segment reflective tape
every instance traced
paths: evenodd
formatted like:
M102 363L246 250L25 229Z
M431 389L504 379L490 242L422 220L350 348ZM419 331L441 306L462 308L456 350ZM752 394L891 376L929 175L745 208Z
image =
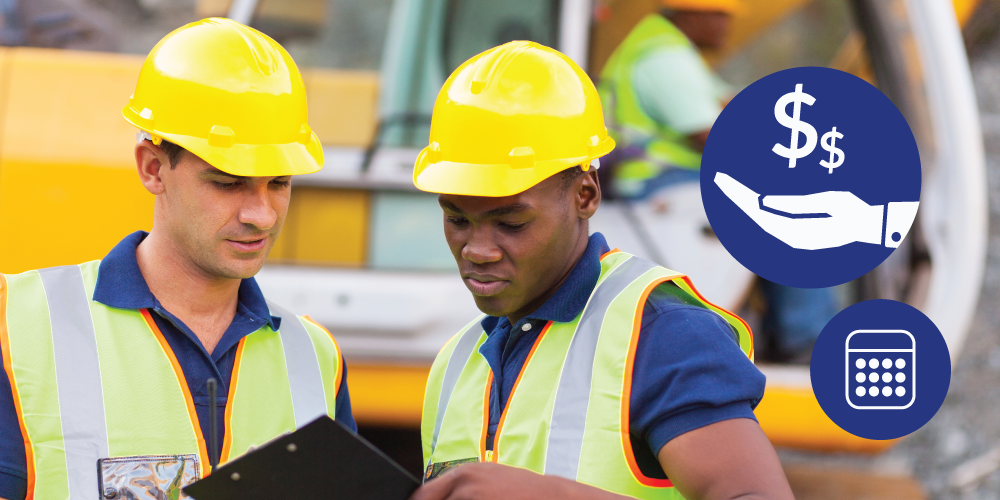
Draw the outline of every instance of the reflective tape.
M70 500L88 500L93 498L98 487L97 460L108 457L108 442L103 399L103 393L95 332L90 309L90 302L79 266L63 266L39 271L49 308L56 372L62 430L68 473L69 496Z
M278 332L282 343L290 388L293 411L296 428L300 428L322 415L327 415L327 405L321 372L315 348L308 333L298 317L283 307L268 301L268 306L272 315L282 317L282 322Z
M635 257L631 257L616 268L596 289L585 307L567 353L560 377L555 398L550 430L547 443L544 473L576 480L583 442L592 384L594 359L603 322L613 300L638 278L656 267L655 263Z
M448 361L442 383L442 387L437 408L437 412L431 445L431 456L435 450L444 416L451 396L458 382L459 377L472 353L483 332L480 321L483 317L479 317L461 335Z

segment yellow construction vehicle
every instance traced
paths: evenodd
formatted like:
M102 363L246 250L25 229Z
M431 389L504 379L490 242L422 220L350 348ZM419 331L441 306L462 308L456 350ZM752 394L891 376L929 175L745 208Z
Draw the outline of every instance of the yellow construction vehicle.
M99 259L126 234L152 225L152 200L137 181L132 153L135 131L119 114L133 88L144 54L165 32L203 16L224 15L252 25L280 40L304 69L312 127L323 143L327 164L321 172L298 179L286 226L258 280L270 298L297 312L308 313L335 333L347 357L354 412L359 424L417 427L428 366L440 347L478 311L457 274L443 237L436 197L414 190L410 177L416 152L426 144L431 110L438 89L453 68L473 54L511 39L530 39L560 49L594 75L633 24L660 4L656 0L199 0L192 5L152 0L113 0L129 8L79 10L67 17L28 13L23 9L5 11L1 43L65 45L53 30L75 25L69 36L83 44L101 30L102 45L116 43L123 53L18 47L0 48L0 269L6 273ZM855 300L876 297L901 299L920 308L939 325L955 357L960 352L979 292L986 251L986 184L981 134L968 65L956 19L967 20L977 1L956 0L953 11L946 3L893 0L748 0L747 14L736 18L731 46L709 58L743 83L790 66L825 64L853 72L877 84L898 105L915 132L923 159L924 185L918 229L892 257L849 290ZM697 185L681 185L643 203L604 203L591 229L603 232L613 244L692 275L706 298L723 307L739 310L753 277L715 239L702 208ZM756 413L774 444L815 449L877 451L892 443L864 440L843 432L824 415L813 396L806 367L761 366L768 377L767 392ZM829 43L811 52L804 40L816 38L818 28Z

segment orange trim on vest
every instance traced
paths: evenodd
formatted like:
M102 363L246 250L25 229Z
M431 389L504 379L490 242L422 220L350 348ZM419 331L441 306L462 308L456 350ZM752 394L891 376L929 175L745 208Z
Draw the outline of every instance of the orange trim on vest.
M620 249L616 248L613 249L601 255L600 259L602 260L606 257L612 254L621 252L620 251Z
M10 384L16 413L25 448L27 476L26 500L33 500L34 494L36 477L32 445L26 427L23 416L18 389L15 380L10 349L6 315L7 297L7 283L4 275L0 272L0 351L2 355L3 367Z
M232 447L232 427L231 423L233 403L235 395L246 337L242 337L238 343L237 349L233 366L227 398L226 407L224 414L224 424L225 428L223 445L220 454L219 464L223 464L229 461Z
M139 310L170 362L173 368L184 397L191 422L193 428L197 439L199 451L199 456L202 462L202 468L205 472L204 476L206 477L211 474L206 445L206 442L203 435L190 391L184 374L174 353L159 329L148 310L144 308Z
M480 441L480 461L486 461L486 440L488 433L490 401L490 396L493 380L493 375L492 370L489 370L484 398L482 431Z
M497 428L493 441L493 461L497 463L499 454L498 445L499 440L510 405L511 400L517 389L524 373L542 339L553 324L553 321L548 321L539 334L529 352L524 362L508 397ZM486 435L488 427L483 430Z
M705 298L695 287L689 277L683 276L684 281L697 296L702 301L712 307L729 315L738 319L746 329L750 337L750 350L748 356L751 360L753 359L754 351L753 331L747 323L739 316L727 310L716 305Z
M621 402L621 424L622 444L630 471L636 480L645 486L662 488L674 486L670 479L663 479L649 478L642 473L636 462L630 438L630 403L632 380L632 373L642 320L642 315L646 301L650 293L659 285L678 277L674 276L661 278L648 285L642 294L637 304L633 323L632 336L626 361ZM653 454L658 455L658 449Z
M308 315L301 317L308 321L327 333L334 344L339 358L337 361L337 370L335 378L334 397L336 397L339 393L339 388L342 384L344 359L339 344L331 332Z

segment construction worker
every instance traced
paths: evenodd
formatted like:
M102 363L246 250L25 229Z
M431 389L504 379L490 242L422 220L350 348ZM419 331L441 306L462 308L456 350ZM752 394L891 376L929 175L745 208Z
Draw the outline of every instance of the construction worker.
M164 37L148 56L122 115L141 131L134 152L140 182L154 197L153 229L127 235L103 260L0 277L0 343L6 375L0 383L0 497L8 499L94 498L100 484L104 498L178 498L180 488L209 473L215 461L225 462L280 434L327 413L354 429L343 360L334 339L322 326L266 301L254 279L281 229L289 205L291 176L319 171L323 163L322 147L307 123L306 96L299 71L286 50L262 33L227 19L206 19L182 27ZM214 385L219 392L214 402L209 398Z
M618 143L618 150L609 158L613 163L610 174L615 195L627 198L643 198L665 185L696 179L709 130L721 111L722 102L729 97L730 88L709 68L698 49L718 49L725 43L732 16L741 9L741 0L662 0L664 10L646 16L636 25L610 57L601 72L599 89L612 135Z
M462 277L484 315L473 320L443 347L431 369L424 400L422 439L427 481L411 500L515 498L754 498L789 499L793 497L775 453L751 411L764 393L764 376L752 365L752 334L742 320L701 298L686 276L611 248L599 232L588 236L588 220L600 206L601 192L595 169L615 144L605 128L598 94L588 76L564 54L532 42L514 41L483 52L457 68L440 90L433 112L430 142L415 161L414 182L419 189L439 194L446 238Z
M634 200L646 198L675 183L698 181L702 152L713 124L730 94L730 87L712 71L700 54L700 50L722 48L727 38L732 17L745 9L741 0L662 0L663 9L642 19L616 49L602 70L599 89L613 136L619 147L611 156L609 168L603 176L616 196ZM808 364L813 346L822 328L842 308L833 288L799 289L762 281L759 286L767 304L763 319L762 360Z

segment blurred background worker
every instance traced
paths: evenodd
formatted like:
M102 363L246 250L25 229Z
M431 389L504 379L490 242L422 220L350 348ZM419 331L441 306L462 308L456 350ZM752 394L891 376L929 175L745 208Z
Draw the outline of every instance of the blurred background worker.
M613 53L601 73L599 87L611 133L620 146L609 158L612 194L628 198L643 198L665 185L686 180L696 180L703 150L711 127L721 111L722 103L731 96L731 89L711 70L697 49L720 49L725 42L732 16L741 9L740 0L663 0L664 10L643 17Z
M334 339L322 326L266 301L254 279L282 227L290 203L290 176L321 170L323 151L306 121L306 97L298 69L283 47L259 32L227 19L208 19L183 26L165 37L147 57L133 95L122 111L126 120L141 130L134 152L140 182L154 197L153 229L127 235L103 260L0 277L0 339L6 376L0 379L0 497L8 499L92 498L102 484L105 498L178 498L180 488L207 474L217 461L225 462L270 439L326 413L354 428L343 360Z
M640 200L677 183L698 181L702 153L711 128L733 90L707 65L699 50L720 50L725 44L733 16L746 9L741 0L663 0L663 10L642 18L613 53L602 71L599 86L610 130L620 146L610 155L608 169L602 175L613 195L631 200ZM761 360L808 363L812 348L823 327L840 309L834 289L798 289L760 280L760 290L766 301L766 312L762 319Z
M413 174L416 187L439 195L446 239L463 279L483 313L444 346L431 369L424 401L422 436L427 484L414 495L415 500L482 498L555 498L747 498L791 499L792 495L773 448L754 419L753 409L764 392L764 376L752 365L752 335L740 318L701 299L686 276L623 252L611 250L601 233L589 234L588 222L601 204L601 190L594 166L616 145L605 129L598 93L587 75L567 56L534 42L514 41L486 51L461 65L445 83L435 103L429 144L418 157Z

